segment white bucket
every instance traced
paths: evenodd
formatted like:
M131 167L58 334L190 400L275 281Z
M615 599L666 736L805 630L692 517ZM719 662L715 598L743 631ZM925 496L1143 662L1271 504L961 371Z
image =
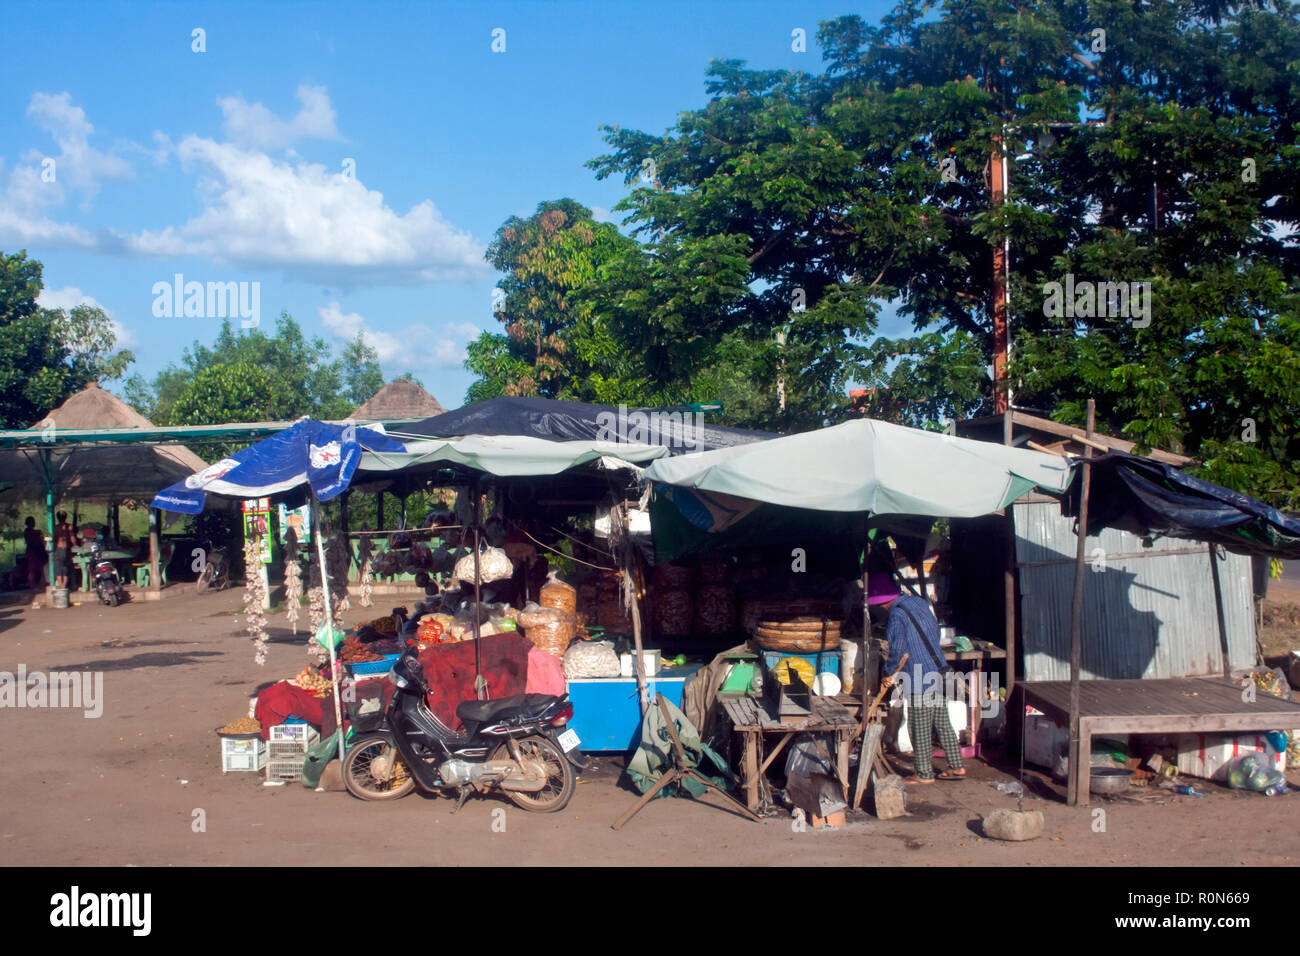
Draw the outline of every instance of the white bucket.
M51 607L56 608L63 608L65 609L69 607L69 592L67 588L56 588L51 590Z

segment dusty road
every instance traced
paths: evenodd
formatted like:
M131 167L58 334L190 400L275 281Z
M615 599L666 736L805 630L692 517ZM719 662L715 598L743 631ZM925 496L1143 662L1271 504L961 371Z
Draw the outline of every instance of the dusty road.
M619 779L622 759L605 758L584 777L569 808L559 815L531 815L496 799L474 799L454 816L450 800L413 795L391 804L366 804L340 792L315 793L298 786L263 787L259 774L221 774L215 728L245 713L249 696L259 684L294 674L307 662L302 639L277 628L266 668L258 668L236 612L242 605L239 591L203 596L190 593L109 610L92 603L62 611L17 605L0 606L0 672L94 671L103 673L103 715L89 720L78 710L0 708L0 863L39 866L393 864L457 865L584 864L867 865L894 864L1255 866L1291 864L1300 856L1300 836L1295 828L1298 794L1274 799L1208 786L1205 798L1177 797L1162 805L1102 804L1097 808L1066 808L1046 786L1025 805L1046 812L1047 836L1029 844L1000 844L980 838L979 820L989 810L1015 802L992 788L1005 774L975 761L971 780L929 787L914 797L911 817L884 823L862 814L841 830L794 832L789 818L773 817L758 825L708 805L681 799L655 801L618 834L608 827L636 798Z

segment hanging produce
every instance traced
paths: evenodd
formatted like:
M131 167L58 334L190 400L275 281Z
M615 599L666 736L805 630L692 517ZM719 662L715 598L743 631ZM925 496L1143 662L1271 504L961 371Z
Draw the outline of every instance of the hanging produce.
M300 564L298 558L298 542L296 533L292 527L287 530L285 540L286 560L284 576L285 590L286 616L295 635L297 631L297 624L300 614L300 604L303 590Z
M245 607L244 615L247 623L247 629L255 647L255 661L259 666L266 663L267 646L266 616L263 604L267 594L265 583L259 571L261 562L261 539L254 537L245 541L244 547L245 569L245 592L243 596Z

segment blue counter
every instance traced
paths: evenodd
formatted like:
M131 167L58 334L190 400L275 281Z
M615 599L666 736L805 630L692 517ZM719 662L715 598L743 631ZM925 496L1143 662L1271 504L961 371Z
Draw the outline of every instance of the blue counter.
M568 681L568 692L574 708L574 715L569 725L580 736L582 751L592 753L633 751L639 743L641 719L636 677L572 679ZM668 669L646 680L651 703L658 692L675 705L680 707L685 683L701 668L699 663Z

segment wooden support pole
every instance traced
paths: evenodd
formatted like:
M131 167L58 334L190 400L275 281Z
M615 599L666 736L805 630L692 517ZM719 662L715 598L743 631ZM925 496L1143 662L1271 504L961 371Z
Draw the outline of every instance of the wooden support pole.
M1081 791L1085 800L1089 783L1082 779L1084 766L1080 749L1080 688L1082 620L1085 574L1084 568L1088 527L1088 504L1091 470L1091 442L1085 442L1080 491L1074 585L1071 609L1068 780L1067 801L1072 807L1079 804ZM1089 398L1087 408L1087 436L1091 438L1095 425L1095 401Z
M1010 503L1006 510L1006 522L1007 542L1004 555L1003 587L1004 593L1004 642L1006 653L1007 691L1008 697L1014 687L1016 678L1017 627L1016 574L1016 537L1014 503ZM1013 445L1013 413L1008 411L1003 414L1003 444L1009 447ZM972 731L972 746L977 744Z
M148 513L150 557L150 590L156 592L161 591L160 556L159 513L157 509L149 508Z
M1231 673L1229 645L1218 558L1216 545L1211 542L1208 546L1216 608L1218 630L1222 659L1222 672L1224 677L1230 679Z

